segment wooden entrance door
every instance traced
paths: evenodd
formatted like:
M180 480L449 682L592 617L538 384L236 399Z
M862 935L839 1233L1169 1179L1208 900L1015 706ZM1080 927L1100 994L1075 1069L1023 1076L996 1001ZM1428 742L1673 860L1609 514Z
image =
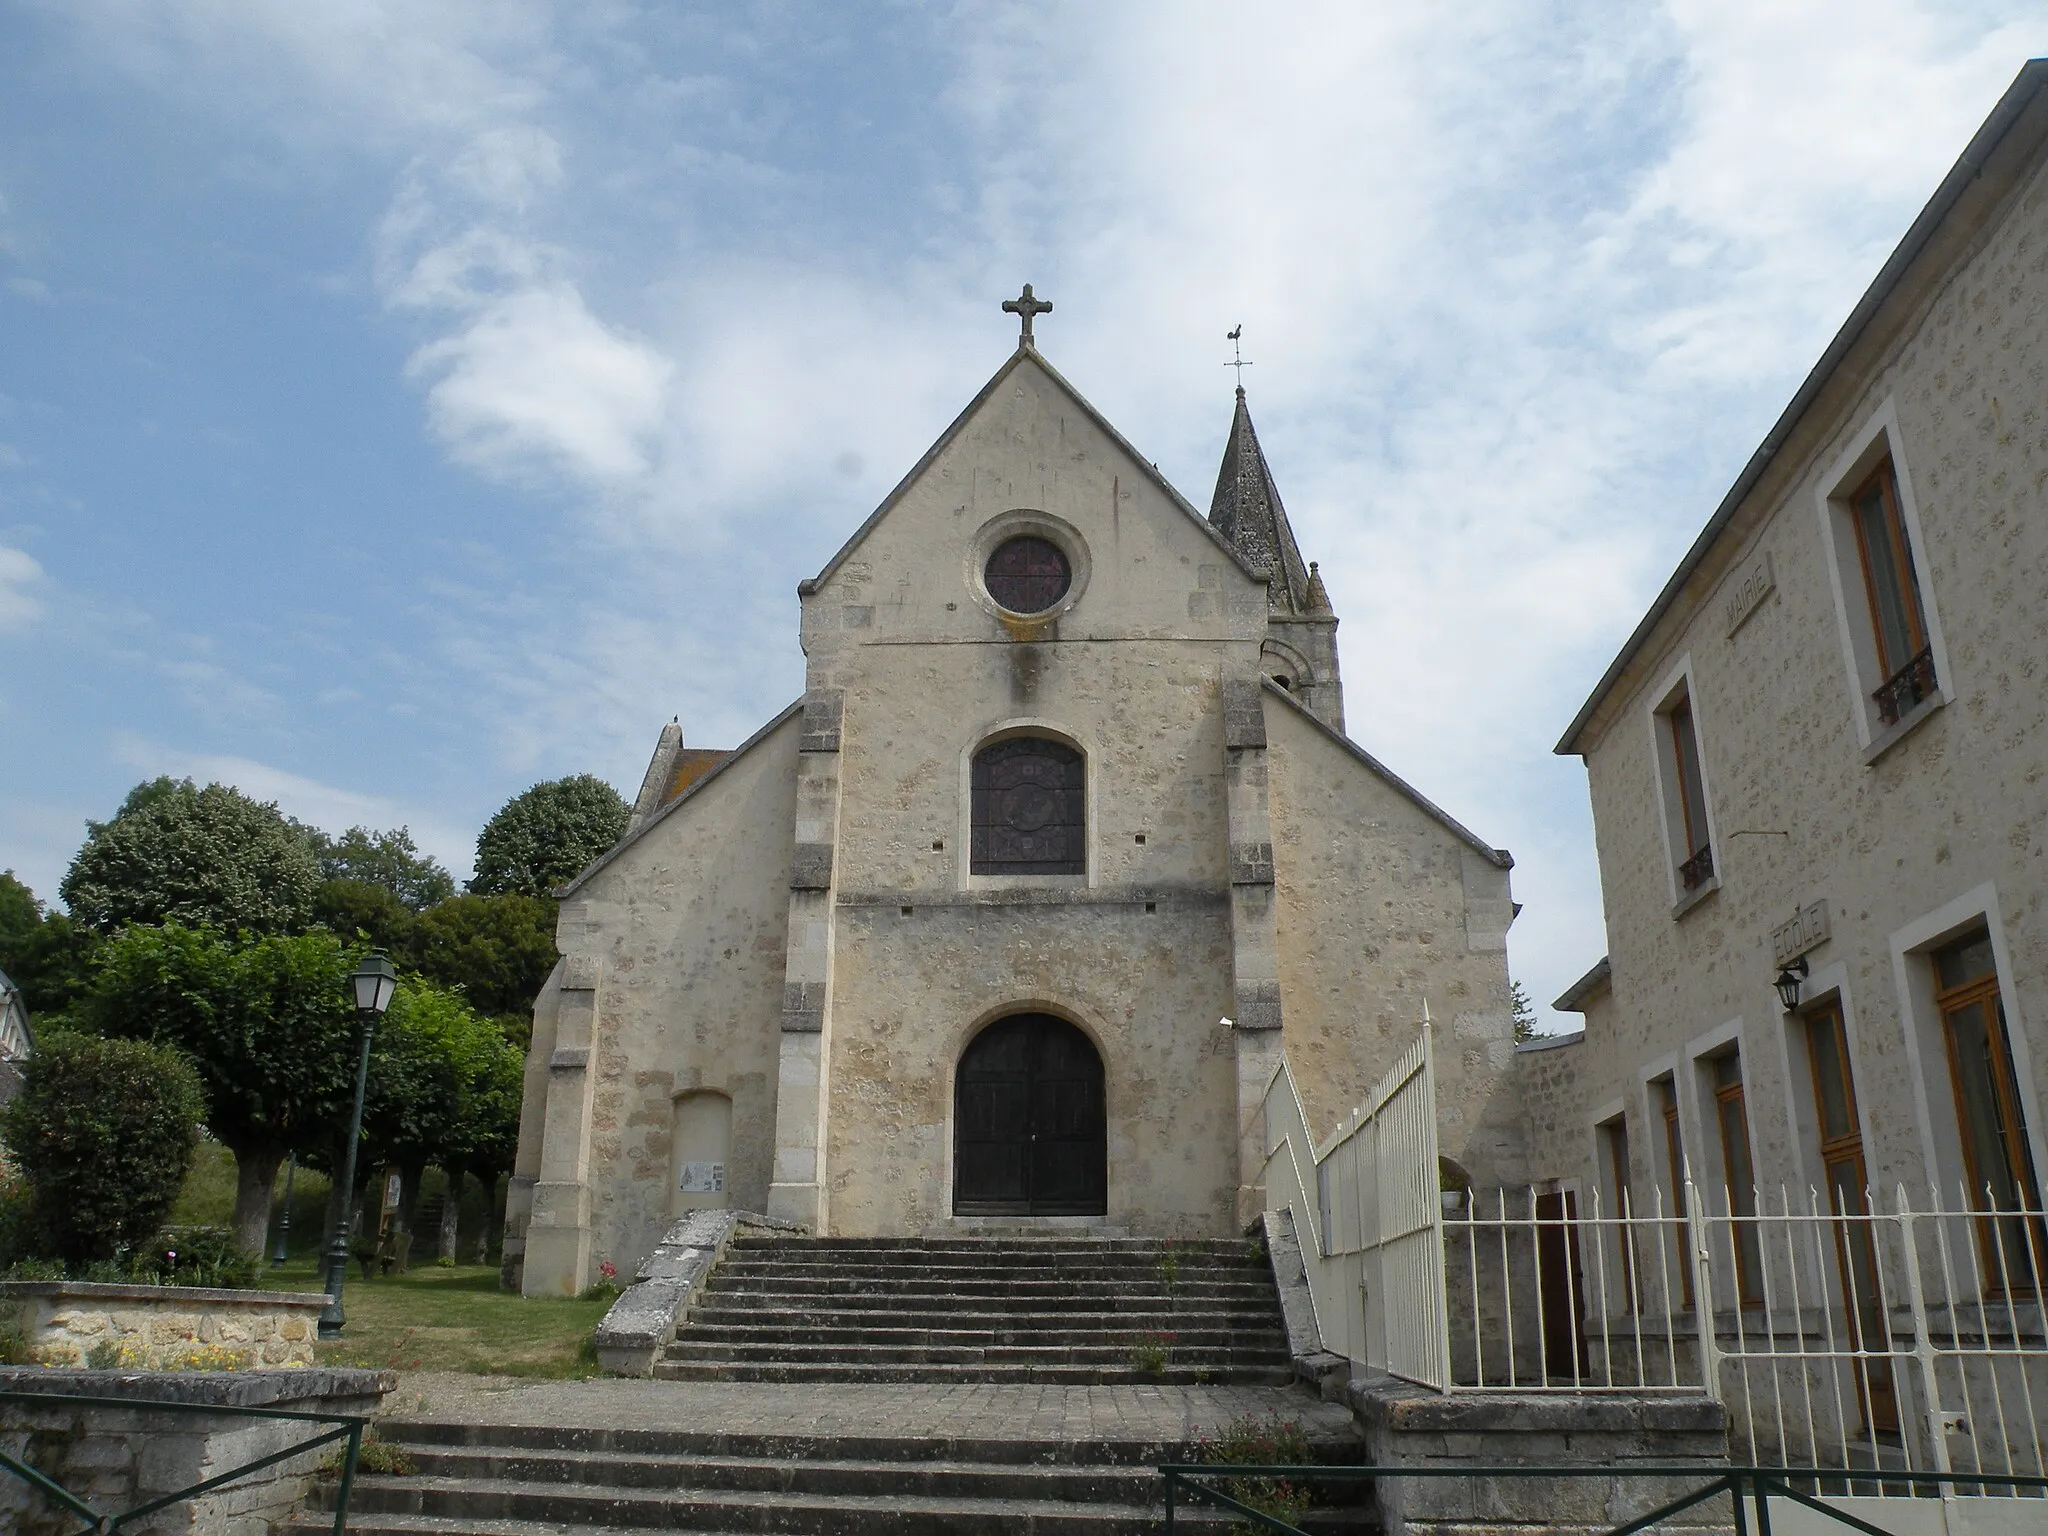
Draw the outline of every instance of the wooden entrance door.
M1021 1014L1001 1019L980 1032L962 1056L956 1083L955 1212L964 1215L1098 1215L1106 1213L1106 1126L1103 1066L1087 1035L1067 1021L1045 1014Z
M1537 1195L1535 1205L1538 1282L1541 1288L1541 1319L1544 1361L1550 1383L1583 1381L1590 1375L1590 1356L1585 1331L1584 1281L1576 1220L1576 1201L1573 1191Z

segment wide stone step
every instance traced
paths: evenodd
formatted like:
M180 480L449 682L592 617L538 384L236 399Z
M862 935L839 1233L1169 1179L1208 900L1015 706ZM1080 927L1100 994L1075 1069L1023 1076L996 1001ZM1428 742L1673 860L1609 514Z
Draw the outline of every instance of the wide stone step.
M806 1383L1034 1384L1061 1385L1150 1384L1215 1384L1286 1385L1293 1380L1291 1365L1218 1367L1172 1364L1157 1372L1145 1372L1127 1362L1120 1365L864 1364L842 1360L830 1362L743 1362L661 1359L653 1365L653 1376L662 1380Z
M612 1425L474 1422L469 1420L392 1418L379 1422L378 1438L408 1448L463 1447L621 1454L636 1456L783 1459L822 1456L844 1460L899 1463L933 1459L984 1464L1155 1466L1190 1460L1191 1448L1180 1440L1063 1438L1056 1434L995 1438L966 1435L789 1434L692 1428L676 1425ZM1342 1434L1310 1437L1319 1458L1354 1459L1358 1444L1346 1420Z
M677 1336L705 1342L722 1341L738 1344L784 1344L798 1329L807 1343L843 1346L946 1347L962 1346L1041 1345L1050 1338L1074 1347L1125 1347L1150 1335L1171 1333L1179 1346L1197 1348L1282 1349L1285 1339L1280 1329L1269 1327L1235 1328L1189 1326L1185 1318L1171 1314L1159 1314L1156 1326L1119 1321L1113 1326L1087 1328L1056 1320L1040 1326L1020 1325L1004 1319L990 1319L985 1326L958 1326L962 1319L949 1319L946 1327L855 1325L823 1315L810 1323L781 1318L766 1324L748 1314L744 1321L716 1322L692 1319Z
M1272 1299L1271 1281L1196 1281L1184 1283L1169 1292L1165 1286L1044 1278L999 1279L976 1275L942 1279L920 1274L890 1274L855 1278L826 1272L803 1276L767 1277L725 1271L722 1266L708 1279L705 1291L725 1295L750 1294L806 1296L883 1295L920 1298L979 1297L1057 1298L1143 1295L1165 1301L1169 1296L1190 1301Z
M1086 1464L1075 1465L995 1464L941 1459L910 1462L860 1459L699 1456L486 1447L413 1447L409 1452L422 1478L608 1487L625 1490L706 1490L868 1495L909 1494L932 1497L988 1499L1055 1499L1073 1502L1144 1503L1159 1496L1160 1479L1153 1468L1142 1465Z
M1134 1298L1089 1304L1084 1302L1002 1305L1002 1298L975 1299L972 1305L905 1305L888 1298L831 1298L822 1306L818 1298L776 1299L750 1296L706 1296L691 1308L688 1321L790 1328L818 1326L1060 1330L1139 1330L1183 1328L1266 1329L1278 1326L1278 1309L1269 1297L1265 1302L1199 1307L1168 1304L1157 1299Z
M797 1364L839 1361L864 1366L906 1364L1015 1366L1066 1365L1121 1367L1132 1365L1136 1345L1128 1340L1112 1345L1081 1346L1068 1344L915 1346L909 1345L847 1345L809 1342L745 1343L680 1337L665 1350L665 1359L740 1362L781 1361ZM1283 1361L1273 1348L1238 1349L1192 1346L1176 1341L1162 1344L1174 1362L1187 1366L1277 1368Z
M1149 1266L1120 1266L1093 1264L974 1265L944 1266L900 1264L816 1264L737 1262L728 1260L719 1265L719 1275L774 1282L916 1280L938 1288L968 1282L1108 1285L1165 1291L1200 1286L1272 1284L1269 1277L1247 1268L1212 1266L1182 1268L1172 1285Z
M1007 1255L1080 1254L1097 1253L1156 1257L1170 1251L1186 1257L1252 1258L1253 1251L1244 1239L1174 1239L1170 1246L1160 1238L956 1237L922 1239L891 1238L742 1236L734 1237L728 1251L740 1254L779 1252L800 1254L837 1253L868 1253L908 1256L970 1255L980 1259Z

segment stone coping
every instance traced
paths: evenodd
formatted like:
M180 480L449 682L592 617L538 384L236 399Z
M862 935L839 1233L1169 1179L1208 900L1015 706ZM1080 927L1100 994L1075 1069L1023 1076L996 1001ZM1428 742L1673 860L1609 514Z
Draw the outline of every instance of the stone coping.
M62 1395L131 1398L139 1405L173 1403L226 1408L272 1407L315 1399L383 1397L398 1384L395 1372L368 1368L311 1367L223 1372L85 1370L29 1367L0 1367L0 1390Z
M1459 1391L1443 1395L1393 1378L1373 1377L1353 1384L1348 1397L1361 1422L1407 1433L1723 1433L1728 1423L1726 1406L1702 1393L1558 1392Z
M329 1299L325 1292L289 1292L248 1289L70 1281L0 1281L0 1302L44 1298L115 1302L169 1302L185 1310L208 1304L246 1309L265 1307L325 1307Z

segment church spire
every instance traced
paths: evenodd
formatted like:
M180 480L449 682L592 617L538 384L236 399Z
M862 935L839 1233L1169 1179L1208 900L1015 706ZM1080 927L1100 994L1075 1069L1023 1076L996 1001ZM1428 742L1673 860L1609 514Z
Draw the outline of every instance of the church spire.
M1304 615L1329 609L1326 595L1317 604L1312 594L1310 572L1303 559L1250 418L1244 387L1237 387L1235 409L1209 513L1209 520L1255 568L1269 573L1270 608L1277 615Z

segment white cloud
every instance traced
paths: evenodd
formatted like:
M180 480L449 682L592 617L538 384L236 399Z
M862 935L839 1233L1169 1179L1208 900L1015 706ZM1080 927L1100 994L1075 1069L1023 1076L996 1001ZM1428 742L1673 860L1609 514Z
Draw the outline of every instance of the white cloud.
M135 734L121 733L111 740L114 760L142 774L189 778L201 785L216 782L232 786L255 800L276 803L285 814L335 835L357 824L377 829L407 826L420 850L435 857L459 879L466 878L473 862L474 834L444 822L422 808L391 798L338 787L238 755L183 751Z
M10 546L0 545L0 632L25 630L45 613L45 605L38 593L45 583L44 573L38 562L24 551Z
M561 283L517 291L485 305L462 330L418 349L408 365L412 376L433 379L427 402L434 429L460 458L491 473L513 475L538 462L600 484L636 479L649 469L646 439L660 423L671 364L648 347L593 317L574 287Z

